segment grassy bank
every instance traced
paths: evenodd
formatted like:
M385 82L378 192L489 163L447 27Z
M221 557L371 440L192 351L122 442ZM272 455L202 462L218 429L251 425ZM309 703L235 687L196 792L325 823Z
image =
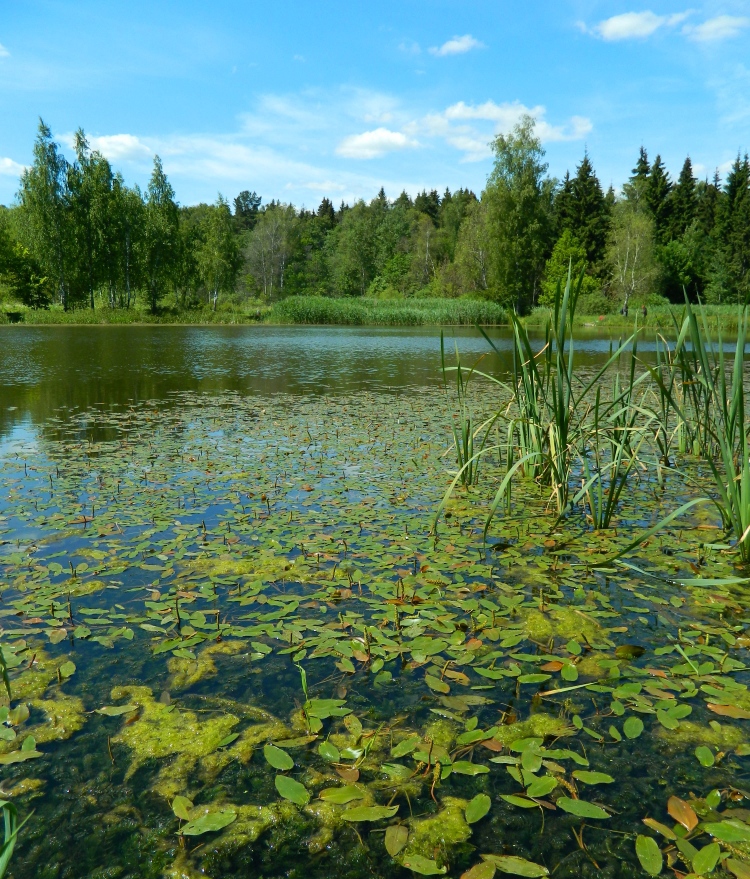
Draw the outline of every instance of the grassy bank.
M507 323L507 314L503 308L493 303L479 300L418 299L406 300L342 299L315 297L290 297L271 306L256 302L241 308L224 307L214 311L210 309L163 309L155 314L139 308L123 309L100 308L63 311L57 308L45 309L8 309L0 314L0 322L39 325L62 324L90 325L141 324L299 324L408 326L473 325L494 325Z
M668 330L674 327L673 315L681 323L683 312L683 306L677 304L670 306L649 307L645 321L638 309L631 309L627 318L618 313L596 314L575 314L574 324L575 328L602 328L632 331L636 319L639 325L655 330ZM735 333L739 328L740 311L736 305L708 305L704 307L708 330L713 331L720 329L724 332ZM537 308L523 320L527 327L544 327L551 311L545 308Z

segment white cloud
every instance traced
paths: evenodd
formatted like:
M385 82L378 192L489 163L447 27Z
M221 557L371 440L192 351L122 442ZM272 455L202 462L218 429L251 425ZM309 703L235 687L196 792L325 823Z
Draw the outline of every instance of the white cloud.
M402 40L398 46L398 50L408 55L419 55L421 52L420 44L412 40Z
M336 149L336 153L346 158L363 159L370 159L380 157L389 152L420 146L416 140L411 139L401 132L393 131L383 127L344 138Z
M463 36L455 36L439 47L431 47L429 50L431 54L441 57L465 53L474 49L485 48L485 44L468 34Z
M147 145L136 136L129 134L114 134L116 135L93 136L88 137L89 143L93 149L98 151L111 161L131 161L149 158L154 154L155 150Z
M720 15L694 26L684 26L683 31L690 39L701 42L712 42L734 37L750 26L750 18L726 15Z
M431 113L404 126L406 133L413 136L442 137L447 143L464 153L462 162L482 161L491 155L490 141L498 133L507 133L527 114L535 120L537 134L543 142L573 141L582 139L594 129L591 121L585 117L573 115L565 125L552 125L545 119L546 108L540 105L529 107L518 101L499 103L490 100L474 106L461 101L448 107L441 113ZM480 123L492 123L484 126Z
M0 58L6 57L10 57L10 53L1 43L0 45Z
M600 22L591 29L583 25L579 25L584 31L600 37L606 41L618 41L630 39L643 39L652 35L662 27L673 27L679 24L687 18L689 11L670 15L658 15L649 10L641 12L630 12L613 16Z
M25 166L12 160L13 159L0 157L0 175L18 177L25 170Z

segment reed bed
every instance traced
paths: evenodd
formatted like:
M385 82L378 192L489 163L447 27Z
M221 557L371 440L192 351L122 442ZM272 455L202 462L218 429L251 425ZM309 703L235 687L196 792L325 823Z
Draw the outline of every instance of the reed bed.
M510 510L512 487L522 480L533 480L548 493L547 503L559 520L580 514L595 531L610 528L616 522L619 504L634 474L651 476L661 485L666 472L678 471L687 456L704 461L713 478L713 492L694 497L635 539L630 550L701 502L715 505L725 529L724 541L714 547L735 554L742 565L750 563L750 459L745 412L744 354L747 335L747 308L735 314L736 340L730 358L720 330L713 341L711 316L705 307L686 304L681 311L670 310L670 326L658 334L655 360L640 358L637 342L644 329L636 323L630 335L617 346L612 345L606 363L591 376L576 372L576 307L583 276L558 287L554 305L548 315L541 347L532 345L524 323L512 314L513 370L507 379L464 367L456 354L458 409L454 431L458 469L437 514L436 523L457 484L472 485L480 457L494 452L505 457L506 466L485 524L485 534L500 507ZM498 412L475 428L468 414L467 384L476 375L496 384L503 400ZM499 441L497 426L506 425Z

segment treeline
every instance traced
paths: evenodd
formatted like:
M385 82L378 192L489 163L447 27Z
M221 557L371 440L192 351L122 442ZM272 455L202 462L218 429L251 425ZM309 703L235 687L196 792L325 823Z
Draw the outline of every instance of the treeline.
M215 204L180 207L157 156L147 190L127 186L105 157L91 148L82 130L74 138L75 161L68 163L44 122L40 122L33 163L22 175L15 205L0 211L0 290L6 299L34 307L110 307L187 308L256 299L271 301L294 295L359 296L382 298L473 296L524 312L550 301L557 283L570 267L584 274L581 311L604 312L647 301L698 299L718 304L744 302L750 297L750 162L739 154L725 179L697 180L688 157L676 181L671 180L659 155L651 163L644 148L620 194L602 187L588 156L561 182L550 177L532 119L527 117L509 134L494 139L494 165L480 198L468 190L423 192L412 199L405 191L391 201L382 189L372 201L336 207L325 197L315 212L272 201L264 205L256 192L242 191L230 205L221 195Z

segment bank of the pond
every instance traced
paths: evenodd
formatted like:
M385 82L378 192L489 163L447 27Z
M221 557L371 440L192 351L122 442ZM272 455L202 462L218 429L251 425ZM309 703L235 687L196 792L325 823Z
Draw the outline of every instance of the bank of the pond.
M469 299L425 299L381 300L365 298L333 298L321 296L293 296L272 305L256 302L239 309L222 308L215 311L209 308L191 309L162 309L156 313L140 308L114 309L107 307L91 309L78 309L66 312L60 309L21 309L0 311L0 322L37 325L60 324L80 325L119 324L285 324L404 326L447 326L500 325L509 323L505 308L491 302Z

